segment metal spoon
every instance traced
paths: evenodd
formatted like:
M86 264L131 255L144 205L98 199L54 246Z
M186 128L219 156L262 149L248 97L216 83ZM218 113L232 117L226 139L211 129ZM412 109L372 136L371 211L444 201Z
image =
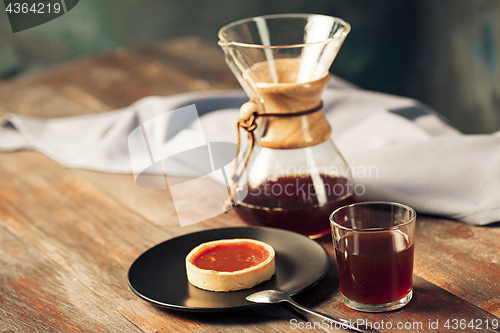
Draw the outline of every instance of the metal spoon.
M286 293L282 291L276 290L265 290L258 292L254 293L246 297L246 300L257 303L272 303L287 302L299 309L310 314L312 314L319 317L323 320L327 320L336 324L338 324L339 328L349 329L358 332L380 332L376 330L363 325L357 325L354 323L344 319L337 318L318 312L312 310L297 303Z

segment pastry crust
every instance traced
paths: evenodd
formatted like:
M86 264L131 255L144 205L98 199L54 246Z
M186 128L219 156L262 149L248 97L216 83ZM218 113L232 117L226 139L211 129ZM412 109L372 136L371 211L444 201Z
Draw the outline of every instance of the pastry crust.
M269 244L252 239L224 239L201 244L193 249L185 258L188 281L195 286L201 289L212 291L225 292L251 288L256 285L268 280L275 274L275 251ZM203 269L194 265L193 261L197 259L200 254L211 248L225 244L243 244L246 243L251 243L264 248L270 255L262 262L256 265L240 270L230 272L228 271L219 271Z

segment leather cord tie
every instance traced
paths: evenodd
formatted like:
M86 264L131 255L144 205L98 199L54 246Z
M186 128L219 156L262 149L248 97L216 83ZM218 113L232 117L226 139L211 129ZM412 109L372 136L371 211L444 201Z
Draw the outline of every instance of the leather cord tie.
M319 105L311 109L292 113L259 113L256 111L252 113L248 119L241 118L237 120L236 125L238 136L238 147L235 162L235 167L231 177L232 187L229 193L229 200L226 200L223 206L224 213L225 211L226 213L230 206L234 206L234 193L240 177L237 173L238 169L238 158L241 148L241 141L240 128L244 129L247 133L247 136L249 140L249 146L247 155L245 159L243 170L247 167L251 154L255 144L255 137L254 132L257 127L256 121L258 117L276 117L283 118L305 116L314 113L323 109L323 100Z

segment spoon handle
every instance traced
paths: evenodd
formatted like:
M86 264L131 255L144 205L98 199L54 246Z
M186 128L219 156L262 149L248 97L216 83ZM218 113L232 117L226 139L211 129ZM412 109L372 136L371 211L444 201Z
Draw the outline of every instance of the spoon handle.
M357 325L347 320L330 316L310 309L297 303L291 299L286 300L286 301L301 310L308 313L329 321L340 325L340 328L348 329L356 332L367 333L367 332L372 333L380 332L379 331L368 327L363 325Z

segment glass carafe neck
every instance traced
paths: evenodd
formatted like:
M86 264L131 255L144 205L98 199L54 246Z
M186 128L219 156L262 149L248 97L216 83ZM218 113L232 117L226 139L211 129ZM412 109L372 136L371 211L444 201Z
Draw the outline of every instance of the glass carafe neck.
M256 102L261 104L262 113L267 115L272 114L283 116L268 116L263 126L262 136L259 140L261 146L266 148L291 149L314 146L328 139L331 133L331 128L321 111L321 95L329 80L329 73L324 73L320 77L306 81L302 81L298 77L303 64L297 59L276 59L257 63L243 76L255 93ZM312 109L316 112L307 112Z

